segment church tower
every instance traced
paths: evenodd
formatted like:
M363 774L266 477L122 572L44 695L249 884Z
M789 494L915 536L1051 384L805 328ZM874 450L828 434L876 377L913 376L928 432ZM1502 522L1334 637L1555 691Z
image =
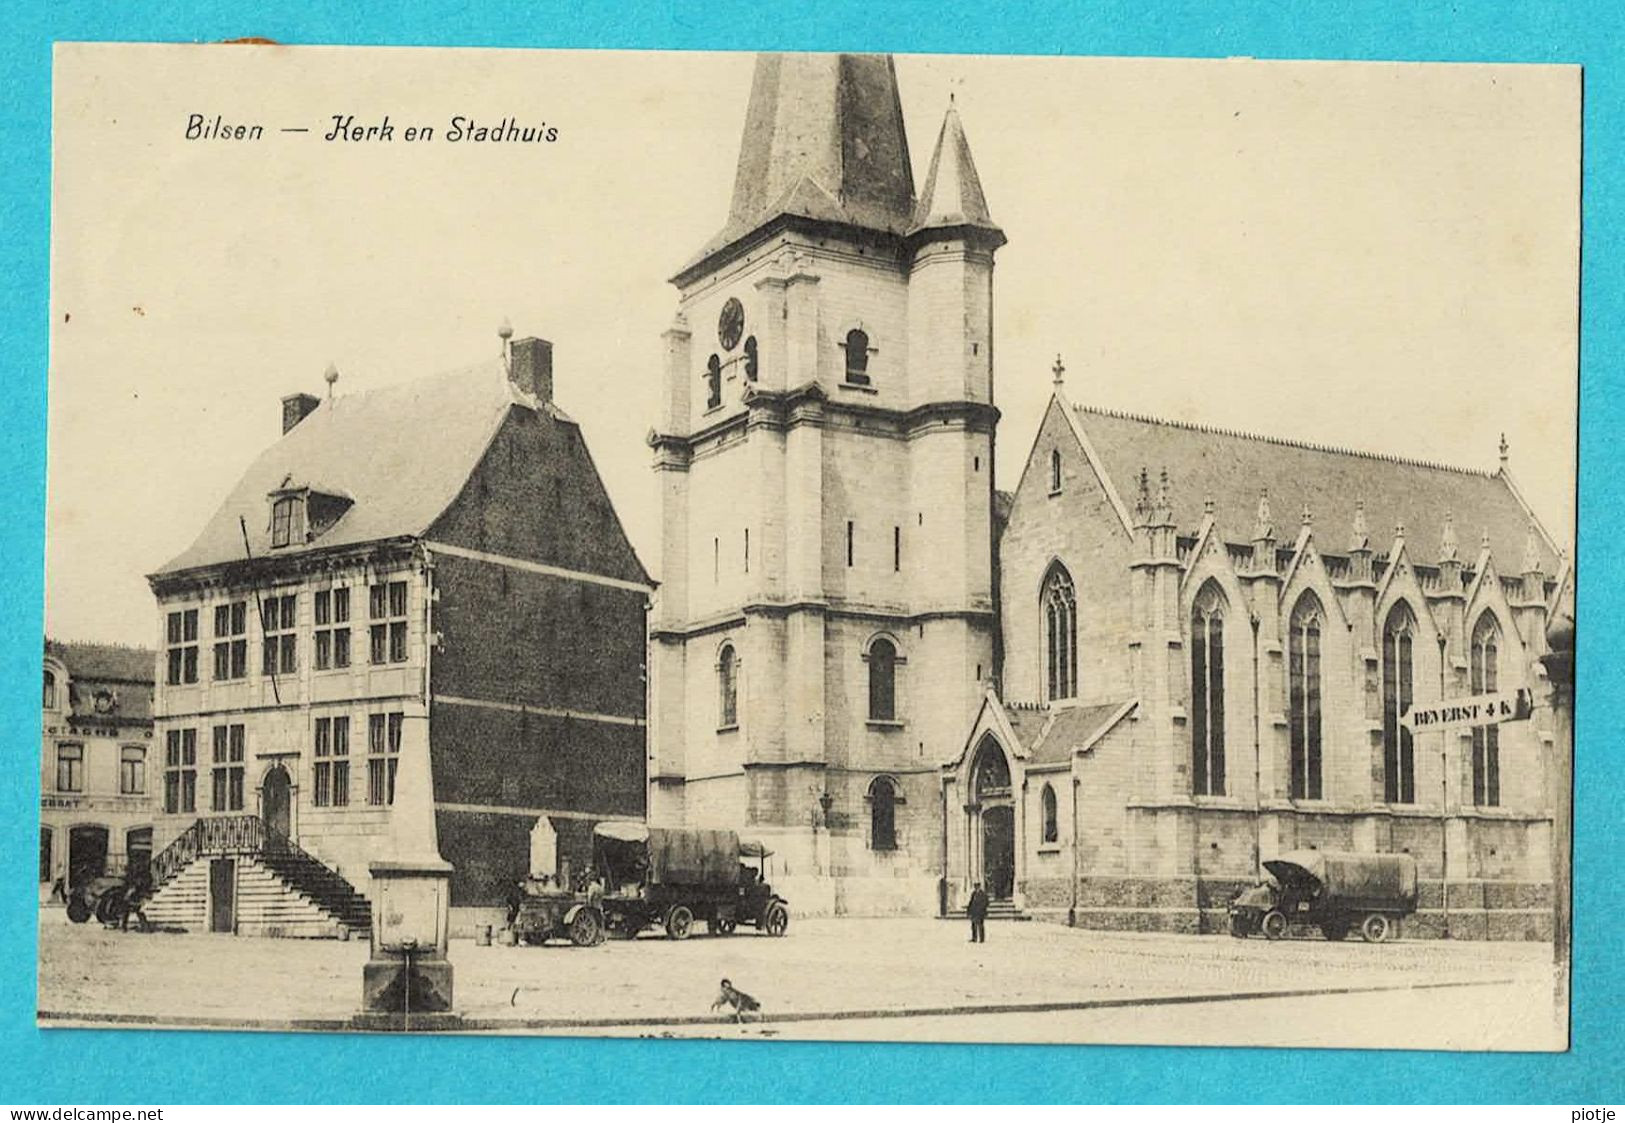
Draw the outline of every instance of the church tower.
M721 232L674 276L679 310L666 334L663 413L650 437L663 505L662 583L651 623L650 818L655 823L734 828L772 848L771 876L801 912L928 913L937 909L942 836L940 765L955 758L994 666L992 270L1004 236L991 219L957 112L949 105L923 191L916 197L893 62L888 56L762 55L756 63L729 216Z

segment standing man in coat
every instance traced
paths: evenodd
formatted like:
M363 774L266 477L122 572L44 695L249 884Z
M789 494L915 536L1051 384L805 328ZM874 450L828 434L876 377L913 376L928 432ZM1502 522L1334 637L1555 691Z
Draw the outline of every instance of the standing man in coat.
M988 897L984 885L978 881L970 897L967 908L971 926L970 942L985 942L985 922L988 909Z

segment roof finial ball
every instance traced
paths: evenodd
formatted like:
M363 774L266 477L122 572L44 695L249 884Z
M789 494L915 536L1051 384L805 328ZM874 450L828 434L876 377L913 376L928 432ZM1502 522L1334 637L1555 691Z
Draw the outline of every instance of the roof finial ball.
M1057 353L1055 361L1052 367L1053 381L1054 386L1058 391L1063 387L1064 383L1065 367L1060 353Z
M335 363L330 362L326 368L323 376L328 388L328 396L330 400L333 397L334 387L339 378L339 372Z
M510 361L510 351L509 344L514 332L511 322L505 315L497 329L497 333L501 341L501 351L504 368L507 369Z

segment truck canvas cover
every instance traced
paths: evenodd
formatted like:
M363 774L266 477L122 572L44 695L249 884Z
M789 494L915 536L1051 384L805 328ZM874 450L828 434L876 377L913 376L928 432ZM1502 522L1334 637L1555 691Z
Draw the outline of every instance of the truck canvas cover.
M1353 908L1414 908L1417 892L1417 872L1414 858L1406 854L1365 854L1329 851L1297 850L1264 862L1264 867L1282 883L1324 889L1326 902Z
M606 844L613 846L642 846L647 856L649 884L732 886L738 883L741 847L735 831L648 827L642 824L613 822L599 824L594 833Z

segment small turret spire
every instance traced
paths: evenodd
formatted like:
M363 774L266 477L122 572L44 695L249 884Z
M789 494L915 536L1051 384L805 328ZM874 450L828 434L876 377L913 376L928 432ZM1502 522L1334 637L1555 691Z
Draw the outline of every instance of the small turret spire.
M1535 523L1531 518L1527 530L1522 571L1526 574L1542 573L1542 561L1539 532Z
M1459 551L1452 510L1446 509L1441 537L1439 561L1445 563L1459 561Z
M1489 531L1487 527L1482 527L1480 541L1480 550L1487 553L1491 548L1491 541Z
M1135 507L1138 525L1147 525L1151 511L1151 498L1149 476L1148 470L1143 465L1137 479L1137 493Z
M1204 494L1204 515L1209 518L1213 517L1215 513L1215 501L1211 492Z
M1256 510L1254 540L1274 539L1275 529L1272 520L1269 499L1268 488L1261 489Z
M1365 509L1364 499L1357 499L1355 507L1350 545L1350 552L1370 550L1370 538Z
M1306 500L1302 506L1300 518L1300 525L1304 528L1311 528L1313 524L1313 514L1309 504Z
M978 228L993 236L996 244L1003 244L1004 235L992 218L955 104L951 95L934 151L924 188L920 194L910 233L933 228L959 227Z

